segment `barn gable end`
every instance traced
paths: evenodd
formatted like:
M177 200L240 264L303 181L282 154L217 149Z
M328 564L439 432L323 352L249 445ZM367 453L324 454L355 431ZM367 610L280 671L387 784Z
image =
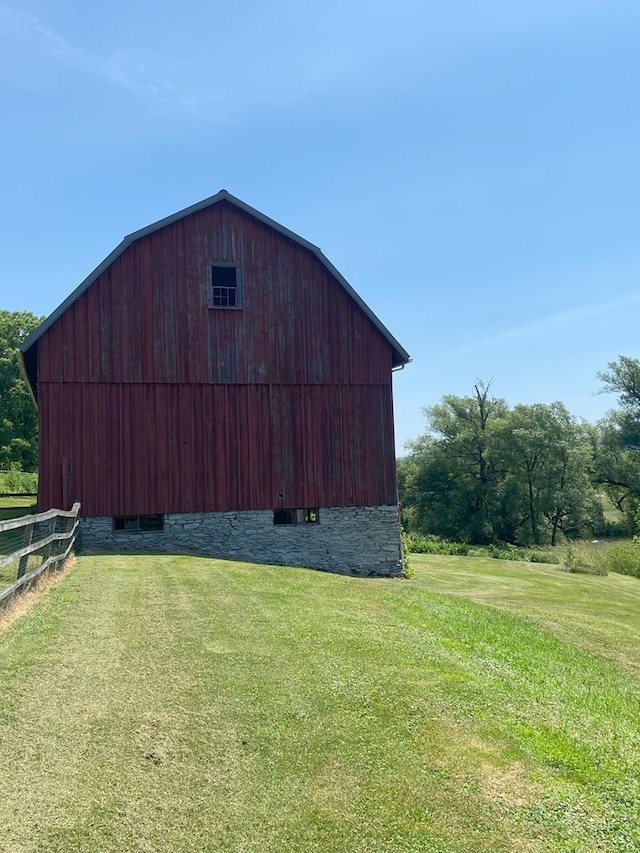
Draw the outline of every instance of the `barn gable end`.
M21 347L26 374L40 408L40 506L81 503L86 545L185 550L198 536L184 536L184 529L202 532L196 550L341 570L381 571L371 556L347 559L339 548L332 566L330 518L343 524L335 513L346 509L353 529L397 526L391 371L408 361L408 355L316 247L224 192L128 237ZM276 512L316 512L315 520L278 525ZM397 560L397 536L388 537L382 574ZM235 513L235 527L244 529L242 554L226 529ZM358 507L385 508L361 513L368 521L357 526Z

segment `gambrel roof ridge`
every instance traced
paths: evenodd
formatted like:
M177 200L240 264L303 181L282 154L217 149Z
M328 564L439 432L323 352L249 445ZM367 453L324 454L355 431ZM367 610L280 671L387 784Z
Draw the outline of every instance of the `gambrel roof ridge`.
M378 329L393 349L393 367L403 366L410 361L410 356L330 261L326 258L321 249L244 202L222 189L216 194L126 236L122 241L84 280L24 341L19 348L19 352L25 354L56 321L114 262L134 242L211 206L226 201L314 254Z

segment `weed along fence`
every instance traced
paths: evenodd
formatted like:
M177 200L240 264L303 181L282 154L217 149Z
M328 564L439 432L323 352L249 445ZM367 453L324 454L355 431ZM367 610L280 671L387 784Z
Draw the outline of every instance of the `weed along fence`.
M45 571L59 570L75 544L79 522L78 517L81 504L75 503L70 511L53 509L46 512L0 522L0 607L4 606L19 592L23 590Z

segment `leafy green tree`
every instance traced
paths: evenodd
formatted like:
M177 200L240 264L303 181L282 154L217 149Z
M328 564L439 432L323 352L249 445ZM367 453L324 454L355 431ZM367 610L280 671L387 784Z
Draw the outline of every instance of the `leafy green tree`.
M0 469L19 469L34 472L37 468L37 414L35 405L24 381L20 375L16 353L16 349L25 339L29 333L39 325L42 319L27 311L15 312L0 310Z
M606 417L598 426L596 466L596 478L614 504L627 518L631 526L640 501L640 361L621 355L617 361L608 364L608 369L597 375L604 385L603 391L618 393L620 407L608 413Z
M498 473L491 451L491 434L496 424L507 412L505 401L490 397L488 384L479 381L474 388L474 395L466 397L446 395L440 404L424 409L428 424L428 432L409 445L410 453L400 467L400 495L405 511L406 524L410 529L473 542L490 542L496 535L494 524L496 516Z
M590 427L573 419L562 404L519 406L510 411L503 400L489 397L489 385L477 383L474 396L465 397L445 396L440 404L425 409L429 430L409 446L410 454L399 464L399 486L405 524L408 530L476 543L503 541L521 544L556 543L561 535L571 539L600 531L603 526L602 507L591 481L593 466L593 442Z
M619 400L624 412L633 412L637 418L640 411L640 361L624 356L620 356L617 361L608 363L608 369L599 373L598 377L604 384L604 391L619 394Z
M502 466L505 473L503 485L515 525L514 538L523 543L536 544L548 542L555 546L560 533L571 539L601 529L603 524L602 508L589 477L593 466L592 447L588 427L576 421L559 401L553 404L517 405L503 422L496 450L502 461Z

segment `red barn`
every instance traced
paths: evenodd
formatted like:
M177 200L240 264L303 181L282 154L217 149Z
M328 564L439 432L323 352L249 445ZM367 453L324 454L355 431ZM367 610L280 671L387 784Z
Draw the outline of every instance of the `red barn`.
M410 357L318 248L224 191L127 237L20 347L24 370L38 404L40 437L39 508L81 505L83 546L90 549L198 552L362 574L392 574L398 571L398 524L391 377Z

